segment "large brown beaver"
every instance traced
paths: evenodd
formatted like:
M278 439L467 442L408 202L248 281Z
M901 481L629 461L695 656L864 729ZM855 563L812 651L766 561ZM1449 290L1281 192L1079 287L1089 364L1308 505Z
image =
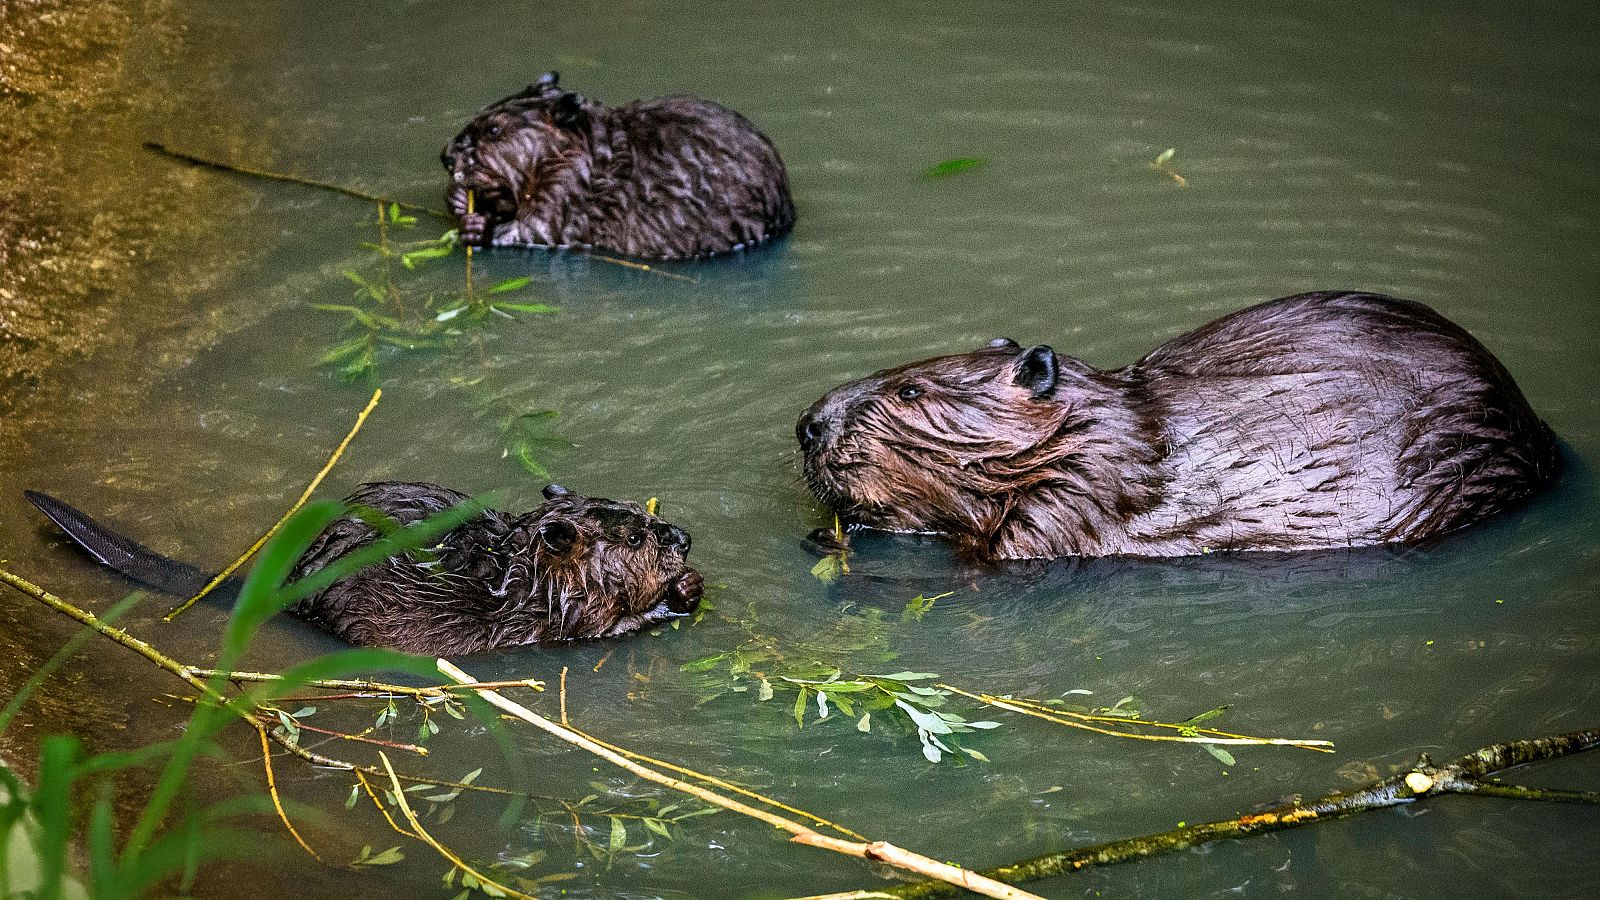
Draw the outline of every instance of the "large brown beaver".
M913 363L835 388L804 413L797 426L807 480L818 496L858 526L948 535L967 554L984 560L1071 556L1181 556L1217 550L1285 551L1413 542L1450 532L1517 504L1558 476L1558 446L1500 362L1470 335L1423 304L1366 293L1317 292L1282 298L1241 310L1168 342L1132 365L1112 371L1002 339L981 350Z
M470 244L598 247L646 258L677 259L728 253L786 233L795 218L784 164L772 143L741 115L714 103L686 95L666 96L612 108L557 87L558 73L547 72L524 90L486 107L447 145L440 158L453 179L446 196L450 209L462 218L461 239ZM468 213L467 191L473 191L475 211Z
M702 576L685 564L690 535L631 503L582 497L554 484L545 489L546 504L518 517L486 509L444 535L426 551L395 555L346 577L292 606L292 611L352 643L434 655L458 655L498 647L622 635L693 611L702 593ZM380 537L379 528L403 527L470 501L466 495L430 483L381 482L364 485L346 500L353 513L330 524L309 546L292 570L291 580L307 576ZM59 500L31 491L26 496L96 558L142 584L180 596L193 595L211 580L200 570L166 558L105 528Z

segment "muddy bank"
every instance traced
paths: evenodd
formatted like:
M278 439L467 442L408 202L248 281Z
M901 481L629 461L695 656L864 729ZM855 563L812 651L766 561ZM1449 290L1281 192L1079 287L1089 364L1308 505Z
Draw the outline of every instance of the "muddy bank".
M227 264L215 239L220 211L249 203L242 188L154 157L139 145L160 122L182 117L194 94L171 90L166 74L183 53L185 23L162 0L0 0L0 180L0 412L16 427L48 413L49 401L64 395L55 374L91 361L101 389L115 395L136 386L153 361L189 343L201 322L188 308L189 297ZM17 429L0 431L0 453L13 452ZM157 325L150 329L126 327L128 318Z

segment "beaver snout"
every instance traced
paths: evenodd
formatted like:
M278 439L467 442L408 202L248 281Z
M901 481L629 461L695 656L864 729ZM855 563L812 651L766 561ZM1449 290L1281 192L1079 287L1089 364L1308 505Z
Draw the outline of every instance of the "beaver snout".
M683 528L660 521L653 526L657 538L666 549L675 551L681 556L686 556L691 546L691 537Z
M666 598L666 606L672 613L687 614L695 610L704 591L703 577L694 569L685 569L669 587Z
M810 453L820 449L825 443L830 433L835 429L836 425L823 411L814 406L803 414L796 425L796 434L803 451Z

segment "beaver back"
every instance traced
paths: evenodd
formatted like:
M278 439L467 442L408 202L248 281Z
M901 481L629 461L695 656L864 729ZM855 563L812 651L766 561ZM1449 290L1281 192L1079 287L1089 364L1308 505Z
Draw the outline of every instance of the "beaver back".
M1234 313L1167 343L1131 366L1108 373L1040 346L1024 349L1006 340L979 351L904 365L836 389L810 409L798 425L808 479L820 497L862 525L949 534L967 553L984 558L1129 555L1176 556L1219 550L1298 550L1415 541L1443 534L1512 506L1553 480L1560 466L1556 443L1501 364L1469 334L1421 304L1374 295L1324 292L1282 298Z

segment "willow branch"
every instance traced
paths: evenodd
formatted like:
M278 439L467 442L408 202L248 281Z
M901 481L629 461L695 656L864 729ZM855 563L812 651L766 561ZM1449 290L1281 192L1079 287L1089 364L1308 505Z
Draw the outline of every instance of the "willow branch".
M865 842L844 840L821 834L803 824L656 771L602 746L596 742L537 714L491 689L478 689L479 695L504 711L566 742L579 747L639 777L700 799L708 803L764 822L789 833L793 842L830 850L846 855L885 863L988 896L1008 900L1040 900L1037 896L967 870L908 851L883 841ZM472 677L446 660L438 659L437 666L445 675L464 684L473 684Z
M170 148L158 142L144 142L144 147L157 153L201 167L268 180L272 180L329 191L365 201L395 205L404 210L426 214L447 222L454 219L448 212L381 196L345 186L295 175L275 172L202 157Z
M1051 854L985 871L984 875L1006 883L1018 883L1175 852L1216 841L1286 830L1368 811L1417 802L1446 794L1458 794L1582 803L1600 803L1600 795L1585 792L1551 791L1494 784L1481 780L1509 768L1581 752L1600 746L1600 726L1553 736L1490 745L1444 765L1436 765L1424 754L1409 771L1353 791L1334 792L1308 802L1287 803L1230 820L1183 826L1169 831ZM828 895L809 900L843 900L862 897L921 898L945 896L955 893L945 884L935 880L879 890Z
M403 815L414 831L416 836L463 872L471 875L482 885L493 887L499 891L501 896L508 896L526 900L538 900L531 896L517 891L497 882L471 867L426 831L411 808L399 781L386 755L380 752L380 758L393 786L394 797Z
M1320 752L1333 752L1333 745L1330 741L1311 739L1260 738L1196 728L1194 735L1155 735L1101 727L1095 722L1117 722L1180 730L1184 727L1177 724L1094 716L1063 710L1052 710L1028 701L1018 701L987 694L976 694L945 683L937 683L938 687L988 705L1066 726L1114 737L1147 741L1223 745L1288 746Z
M355 423L324 465L307 486L299 498L279 520L242 555L217 575L195 595L168 612L164 617L164 621L171 621L221 584L263 547L307 501L341 457L382 397L381 388L375 390L365 408L358 414Z
M453 223L458 218L447 211L398 200L338 184L221 161L176 150L158 142L143 142L145 148L168 157L205 168L328 191L365 201L393 205L407 211L425 214L446 223ZM622 259L591 252L587 256L598 261L666 278L697 284L699 279L656 268L650 264ZM470 266L472 251L470 245L466 250Z

